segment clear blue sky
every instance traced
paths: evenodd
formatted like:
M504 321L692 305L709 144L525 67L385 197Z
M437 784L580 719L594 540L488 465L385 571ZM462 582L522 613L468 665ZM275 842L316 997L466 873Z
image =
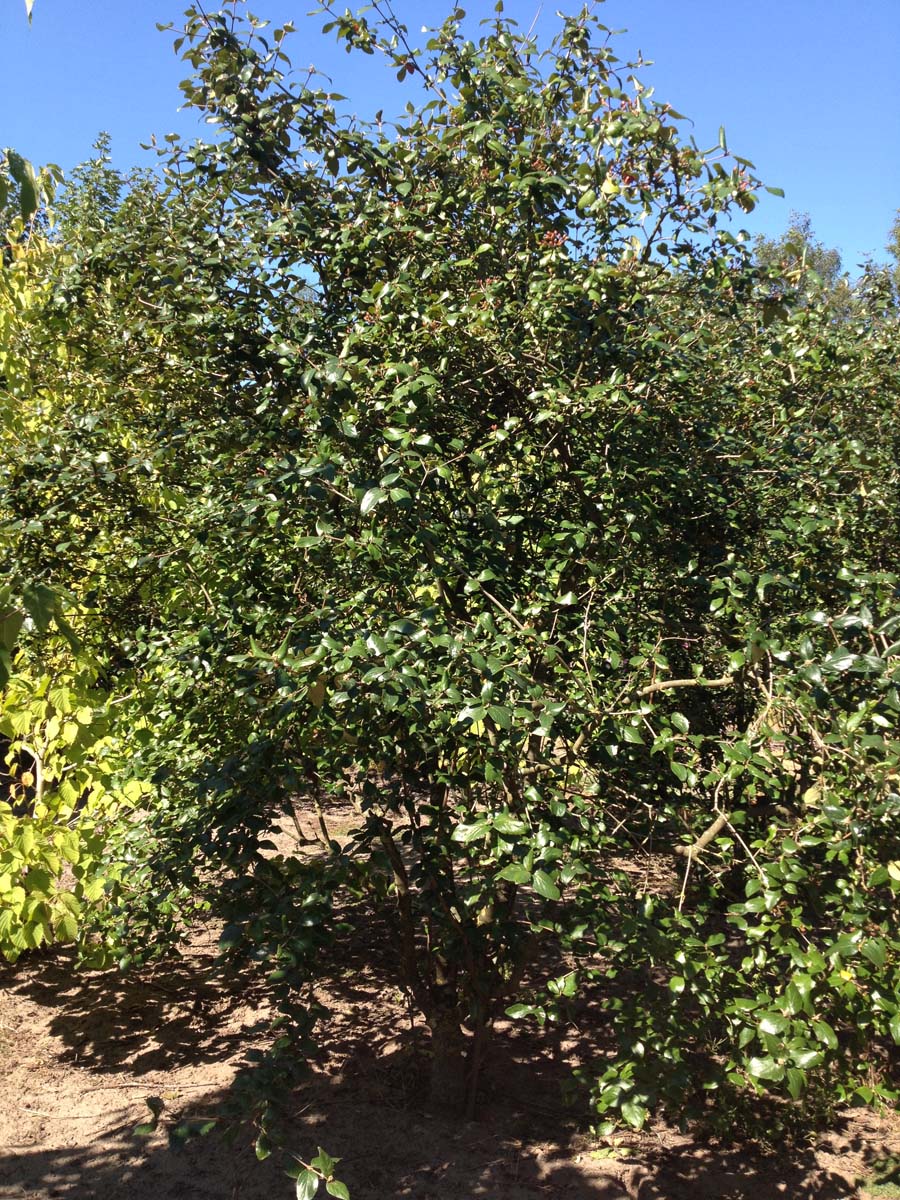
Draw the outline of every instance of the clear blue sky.
M869 253L880 258L900 193L900 0L645 0L607 0L597 11L606 25L627 31L616 40L623 60L640 50L656 64L641 73L659 98L693 119L700 146L714 145L720 123L725 126L731 150L754 161L765 182L785 189L785 200L767 196L745 226L775 235L784 228L791 208L809 212L818 238L839 248L850 271ZM188 70L171 51L171 35L157 32L155 22L180 21L182 0L35 0L32 26L26 23L23 0L0 0L0 144L14 147L34 162L56 162L67 170L86 157L99 130L112 134L114 160L121 168L152 159L138 148L153 133L194 132L194 119L179 112L178 82ZM325 18L306 15L315 0L252 0L250 8L261 17L295 21L294 65L317 63L363 115L397 106L398 89L373 60L345 54L319 32ZM576 11L578 1L507 0L506 13L528 29L537 15L536 31L546 37L557 25L555 10ZM396 11L416 33L423 23L437 24L451 7L450 0L393 0ZM471 18L492 16L493 0L462 0Z

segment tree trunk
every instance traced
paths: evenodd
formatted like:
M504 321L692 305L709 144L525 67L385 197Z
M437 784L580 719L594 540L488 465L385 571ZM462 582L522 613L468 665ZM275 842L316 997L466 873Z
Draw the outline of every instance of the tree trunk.
M462 1031L456 1011L440 1008L428 1021L431 1030L432 1054L428 1107L432 1111L446 1116L461 1117L466 1109L467 1091L467 1040Z
M489 1026L480 1023L476 1028L472 1038L467 1060L466 1097L465 1118L470 1121L475 1119L477 1096L481 1070L490 1034Z

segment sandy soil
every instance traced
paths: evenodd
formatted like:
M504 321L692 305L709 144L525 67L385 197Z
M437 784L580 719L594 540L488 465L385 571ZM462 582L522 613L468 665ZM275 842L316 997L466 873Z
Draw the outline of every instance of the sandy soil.
M364 943L347 947L316 996L334 1012L319 1037L320 1051L308 1076L288 1098L292 1145L306 1157L320 1144L343 1159L339 1172L355 1200L466 1200L480 1196L503 1200L563 1197L569 1200L769 1200L837 1200L868 1195L855 1186L877 1159L900 1154L900 1118L853 1109L811 1144L777 1152L715 1143L661 1126L611 1145L590 1140L582 1120L561 1104L558 1082L581 1048L575 1040L542 1044L520 1027L501 1029L486 1066L483 1099L477 1123L454 1124L423 1114L425 1049L380 956ZM292 1200L295 1187L275 1159L257 1163L248 1128L229 1138L218 1131L172 1150L165 1130L180 1119L215 1114L248 1051L267 1044L268 999L263 983L244 977L225 982L216 969L216 928L197 928L179 961L134 974L73 972L73 955L64 949L24 958L15 966L0 967L0 1199L5 1200ZM134 1126L148 1117L148 1096L161 1097L166 1107L159 1129L147 1139L133 1137Z

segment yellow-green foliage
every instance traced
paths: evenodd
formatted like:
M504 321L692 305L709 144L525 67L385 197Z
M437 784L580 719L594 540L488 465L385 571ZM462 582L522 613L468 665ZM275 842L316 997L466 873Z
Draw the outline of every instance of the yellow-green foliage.
M57 583L12 577L0 590L0 954L12 961L24 951L51 942L76 940L84 910L114 890L121 870L106 851L110 831L150 789L130 776L124 732L135 724L123 714L125 698L99 685L97 663L78 635L98 616L83 605L69 604L65 617ZM11 479L35 442L53 428L59 410L70 402L65 343L47 327L46 307L59 254L57 249L33 233L22 242L11 236L0 266L0 470ZM0 508L0 556L13 551L22 536L41 536L21 519L13 487ZM82 518L76 511L69 516L75 526Z
M114 888L122 868L104 855L110 830L150 789L132 778L121 782L125 758L123 740L111 732L110 705L95 687L90 668L71 659L52 671L38 671L20 650L17 663L22 668L9 679L0 697L0 733L9 739L0 798L0 954L13 961L23 951L50 942L75 940L85 905L95 903Z
M24 352L23 342L32 324L40 321L41 311L50 293L52 264L59 252L36 236L23 243L15 241L14 237L3 246L6 261L0 260L0 382L0 425L3 431L6 452L11 452L27 433L48 416L35 393L30 355ZM59 354L65 353L60 343Z

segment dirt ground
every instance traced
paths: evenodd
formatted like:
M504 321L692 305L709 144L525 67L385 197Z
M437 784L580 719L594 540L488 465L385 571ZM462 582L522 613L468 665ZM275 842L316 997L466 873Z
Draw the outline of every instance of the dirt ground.
M466 1200L481 1196L504 1200L562 1197L570 1200L766 1200L777 1197L805 1200L900 1196L893 1184L868 1192L857 1187L876 1161L900 1155L900 1117L852 1109L809 1145L777 1151L719 1143L660 1126L612 1144L590 1139L585 1122L562 1104L559 1083L566 1067L580 1057L577 1041L542 1044L520 1026L501 1027L486 1066L479 1120L460 1125L425 1115L422 1104L425 1051L381 956L365 943L347 946L315 996L332 1010L309 1074L289 1096L292 1146L306 1158L320 1145L343 1161L338 1172L356 1200ZM166 1131L173 1121L214 1115L248 1052L267 1045L268 998L263 984L243 977L227 982L216 969L217 928L197 928L179 960L137 973L75 973L72 952L62 948L0 967L0 1200L292 1200L295 1186L274 1159L257 1162L249 1129L230 1138L217 1131L172 1150ZM161 1097L166 1108L156 1133L136 1139L132 1129L149 1116L145 1099Z

